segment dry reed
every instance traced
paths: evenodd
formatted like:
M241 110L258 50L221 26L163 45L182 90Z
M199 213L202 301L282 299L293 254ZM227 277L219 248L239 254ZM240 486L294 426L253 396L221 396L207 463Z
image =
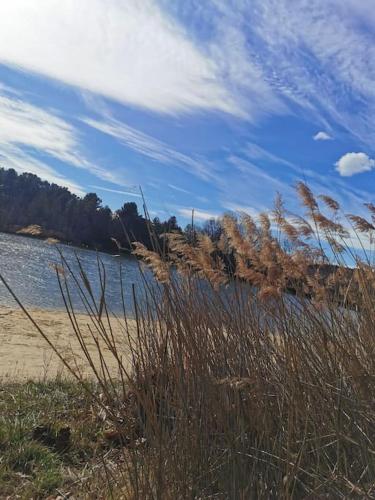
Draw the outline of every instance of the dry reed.
M133 369L128 370L111 331L111 319L105 299L104 270L99 266L103 296L96 302L82 270L75 281L92 322L93 338L102 338L118 362L119 375L116 381L110 376L102 356L99 368L89 359L103 395L99 403L116 430L127 439L121 471L107 477L116 498L152 499L351 498L375 498L375 345L373 332L375 296L374 267L353 251L344 222L339 221L340 204L326 196L320 198L334 217L325 215L308 187L301 182L297 188L307 213L305 219L288 213L278 197L271 221L267 214L261 214L259 226L250 216L225 216L222 221L223 233L218 243L199 235L191 244L180 234L165 234L169 253L166 257L137 245L136 253L149 263L160 283L154 287L144 280L144 301L140 302L134 289L134 313L137 327L134 333L129 332L126 307L122 321ZM58 275L74 331L80 340L84 354L90 356L74 319L74 308L63 276ZM372 230L372 225L350 215L349 220L361 230ZM348 260L356 269L344 265Z

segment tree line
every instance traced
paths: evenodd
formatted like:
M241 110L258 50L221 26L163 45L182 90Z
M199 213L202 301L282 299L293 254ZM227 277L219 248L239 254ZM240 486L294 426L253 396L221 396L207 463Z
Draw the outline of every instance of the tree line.
M125 202L120 209L113 211L107 206L103 206L102 201L96 193L89 193L82 197L77 196L64 187L44 181L34 174L28 173L17 174L16 170L0 168L0 231L14 233L23 228L33 225L41 226L44 234L72 244L78 246L85 246L105 251L114 251L118 245L126 249L131 249L131 242L137 241L142 243L150 249L153 243L152 238L159 237L163 233L170 231L181 231L174 216L162 222L158 217L150 221L140 214L136 202Z

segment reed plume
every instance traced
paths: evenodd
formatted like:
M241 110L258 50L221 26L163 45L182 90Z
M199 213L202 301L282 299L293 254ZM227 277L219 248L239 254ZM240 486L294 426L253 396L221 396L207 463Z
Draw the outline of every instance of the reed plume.
M119 363L120 381L112 379L104 369L96 371L111 423L120 432L127 432L126 422L136 421L136 436L129 435L121 463L122 475L116 478L108 472L114 497L139 499L232 498L373 498L375 494L375 345L373 331L375 316L375 270L370 258L364 260L348 245L346 227L341 221L339 204L327 196L318 197L331 212L332 218L322 213L312 191L302 182L297 187L306 217L289 214L279 196L276 200L271 222L269 215L261 214L258 219L242 214L240 218L225 214L221 221L222 233L217 242L198 232L193 240L175 232L165 235L167 253L151 252L137 243L134 252L148 264L162 285L157 291L145 280L145 301L139 302L134 290L135 328L132 332L127 322L124 328L131 355L131 370L125 367L102 317L94 313L91 318ZM372 224L360 217L350 216L349 221L366 234L373 230ZM84 350L85 339L80 337Z

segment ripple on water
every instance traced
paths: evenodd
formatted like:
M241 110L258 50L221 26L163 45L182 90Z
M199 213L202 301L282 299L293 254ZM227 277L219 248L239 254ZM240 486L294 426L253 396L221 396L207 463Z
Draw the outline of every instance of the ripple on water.
M63 303L53 265L59 262L59 255L55 247L43 241L19 236L0 233L0 271L21 301L27 306L41 308L63 308ZM106 298L108 303L113 311L120 311L122 307L120 289L120 265L123 273L125 303L130 309L132 302L131 284L133 283L141 289L141 278L137 261L129 256L117 257L108 254L100 253L100 258L106 269L107 280ZM97 265L97 252L90 250L78 249L64 245L58 245L74 271L78 271L75 254L79 256L86 273L92 285L95 294L99 297L100 289L100 284ZM0 305L14 306L14 302L5 288L0 282ZM83 306L78 299L77 294L73 293L78 310L82 310Z

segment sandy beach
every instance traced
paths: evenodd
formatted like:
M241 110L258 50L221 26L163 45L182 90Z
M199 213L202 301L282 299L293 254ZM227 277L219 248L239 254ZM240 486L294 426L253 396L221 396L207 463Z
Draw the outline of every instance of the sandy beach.
M0 306L0 379L14 381L32 379L36 380L55 377L60 374L64 376L69 376L69 372L62 362L24 313L19 309ZM66 311L53 310L29 309L30 314L50 340L70 363L74 363L79 371L86 376L90 376L92 373L84 356L74 332ZM96 346L90 334L88 326L90 319L86 314L77 314L77 321L82 331L90 354L99 368L100 364ZM128 359L127 342L123 324L114 317L111 322L115 340L119 350L124 360ZM115 375L117 371L117 362L101 340L102 353L110 371ZM134 322L130 321L130 328L134 328Z

